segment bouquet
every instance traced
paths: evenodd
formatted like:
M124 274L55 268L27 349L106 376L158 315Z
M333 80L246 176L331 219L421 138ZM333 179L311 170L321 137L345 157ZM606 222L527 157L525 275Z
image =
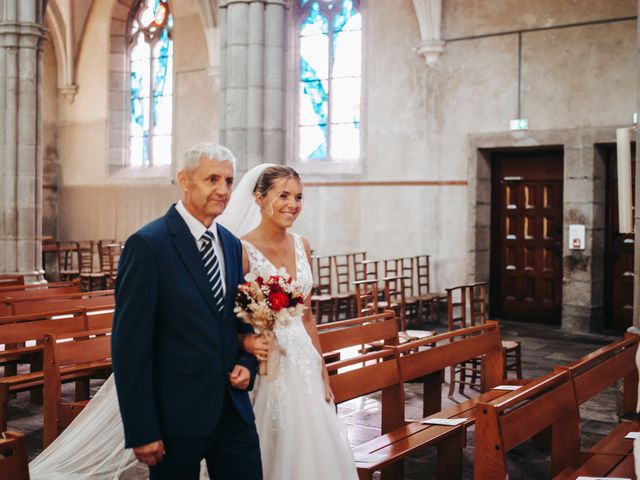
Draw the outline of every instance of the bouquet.
M269 358L274 354L280 354L276 336L274 331L276 327L284 326L294 317L302 313L304 309L304 295L293 286L291 277L284 268L279 268L274 276L261 272L249 272L245 277L245 282L238 287L234 311L239 318L253 326L257 333L265 338L270 343ZM275 361L269 369L268 360L260 361L259 370L260 375L266 375L269 370L273 371L277 366Z

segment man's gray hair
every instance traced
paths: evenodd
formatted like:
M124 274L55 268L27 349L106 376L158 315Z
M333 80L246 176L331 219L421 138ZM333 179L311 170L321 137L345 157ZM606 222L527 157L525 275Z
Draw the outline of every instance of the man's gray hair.
M230 150L223 146L210 143L198 143L186 151L179 169L179 171L183 171L189 175L198 168L201 160L204 159L214 160L222 162L227 162L231 163L235 172L236 161L235 157Z

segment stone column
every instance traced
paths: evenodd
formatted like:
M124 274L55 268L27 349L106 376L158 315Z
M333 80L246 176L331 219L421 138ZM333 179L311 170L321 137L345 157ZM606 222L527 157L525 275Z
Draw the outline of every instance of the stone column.
M638 150L638 146L640 146L640 128L636 129L635 180L635 185L634 232L634 298L633 321L633 326L640 329L640 249L639 245L640 233L640 183L638 183L640 179L640 171L639 164L637 160L640 156ZM637 23L636 61L640 66L640 23ZM636 69L636 83L637 93L640 94L640 70ZM638 103L636 112L640 112L640 103ZM640 1L637 5L638 12L640 15ZM640 101L640 97L636 96Z
M585 130L574 136L570 134L565 135L564 164L564 203L563 214L564 218L563 255L562 327L567 330L577 332L592 332L602 324L604 287L605 213L605 162L594 153L593 145L602 142L601 137L595 132ZM586 226L586 248L582 250L570 250L567 242L568 228L569 224L581 224Z
M2 212L0 223L0 274L23 274L27 283L42 280L41 250L42 228L42 151L41 146L42 128L40 88L41 80L41 43L47 37L43 24L46 0L0 0L0 208Z
M221 59L222 71L220 99L220 141L234 152L238 160L238 169L241 173L262 162L284 163L284 118L285 36L286 32L285 13L286 4L284 0L221 0L220 5Z

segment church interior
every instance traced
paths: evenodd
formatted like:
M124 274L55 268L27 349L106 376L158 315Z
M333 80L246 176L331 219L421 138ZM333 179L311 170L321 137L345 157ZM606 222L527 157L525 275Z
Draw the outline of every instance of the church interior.
M637 354L640 337L640 253L634 251L635 199L640 200L640 175L635 167L639 81L638 2L634 0L127 0L0 0L0 354L0 447L0 480L29 478L28 465L64 431L112 372L109 348L58 361L53 356L62 344L109 338L114 311L118 264L126 239L144 225L161 216L182 197L177 177L185 151L202 142L224 145L236 156L235 180L263 162L290 166L300 174L304 189L303 208L292 230L309 240L314 284L310 303L339 416L346 425L359 479L516 479L637 478L633 443L625 435L639 431ZM145 478L142 467L119 478Z

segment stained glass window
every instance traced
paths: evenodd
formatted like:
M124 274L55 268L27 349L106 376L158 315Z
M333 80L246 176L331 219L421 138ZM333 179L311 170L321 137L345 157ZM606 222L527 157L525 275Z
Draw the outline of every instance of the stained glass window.
M171 37L173 19L166 0L141 0L137 5L130 24L129 35L129 46L131 107L129 130L129 165L134 166L168 165L171 163L172 123L173 45Z
M362 32L361 15L358 10L358 0L299 0L299 89L298 112L298 159L304 161L330 160L339 161L357 161L360 156L361 61Z

